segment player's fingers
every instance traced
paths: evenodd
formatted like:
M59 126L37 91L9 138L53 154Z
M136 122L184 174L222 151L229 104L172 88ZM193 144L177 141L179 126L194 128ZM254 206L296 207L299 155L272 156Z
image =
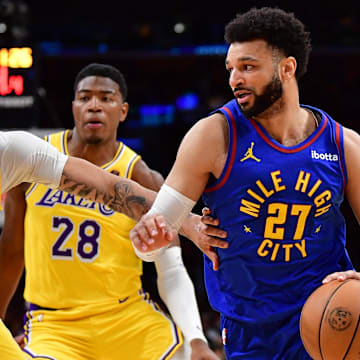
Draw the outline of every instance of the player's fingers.
M349 271L341 272L337 272L330 274L323 279L323 283L327 283L334 280L343 281L349 279L355 279L360 280L360 273L357 272L352 270L347 270Z
M206 250L205 253L208 256L211 261L213 266L213 270L216 271L220 268L219 267L220 264L218 256L214 250L210 248L211 249Z
M206 207L205 207L203 208L202 209L202 214L203 216L210 215L211 213L211 212L210 208Z
M202 216L201 218L201 222L204 224L208 225L217 226L219 225L219 220L216 218L209 216Z
M138 250L143 252L148 250L148 247L146 243L144 243L138 234L136 230L132 229L130 232L130 237L134 246L138 249Z
M155 215L153 219L154 219L154 223L157 229L157 231L162 229L166 229L167 225L164 216L159 214L160 215ZM153 234L151 231L151 235L155 235L157 234Z
M339 276L341 280L353 279L360 280L360 273L353 270L347 270L349 271L341 272Z
M165 230L166 229L162 230L166 232L165 235L165 237L167 241L171 242L175 239L177 235L177 231L173 229Z
M141 228L141 236L144 236L143 239L145 241L149 244L151 244L155 241L151 237L158 235L160 230L160 229L166 227L163 225L164 221L164 220L161 215L149 215L144 218L135 226L139 228L139 231Z
M204 234L208 236L223 238L226 238L227 236L227 232L217 227L209 226L210 225L201 224L201 226L199 226L199 231Z
M216 247L224 249L227 249L229 247L229 243L226 241L219 239L218 239L214 237L208 237L206 240L207 245L211 246L212 247Z

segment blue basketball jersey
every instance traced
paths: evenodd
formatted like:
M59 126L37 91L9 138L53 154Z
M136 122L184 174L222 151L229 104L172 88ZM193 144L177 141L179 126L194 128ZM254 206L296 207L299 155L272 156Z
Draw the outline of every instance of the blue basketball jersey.
M229 249L217 249L220 261L220 269L213 272L210 260L205 257L205 282L211 306L228 318L238 321L258 324L277 321L299 312L306 299L314 289L320 285L323 278L330 273L353 268L345 248L345 222L340 210L347 178L344 156L342 127L321 110L306 105L311 110L321 114L322 119L317 129L304 142L292 147L285 147L273 139L259 123L242 115L235 99L216 110L225 115L229 128L229 149L226 164L221 177L207 187L202 199L220 221L220 227L228 232Z

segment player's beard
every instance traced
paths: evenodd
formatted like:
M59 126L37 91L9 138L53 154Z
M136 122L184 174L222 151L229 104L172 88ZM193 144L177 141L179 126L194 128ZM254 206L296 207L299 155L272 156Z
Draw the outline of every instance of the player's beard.
M102 138L95 136L90 136L92 137L87 137L86 139L86 143L89 145L96 145L100 144L103 140Z
M274 72L272 79L266 86L262 94L258 95L254 93L255 99L254 103L251 107L247 108L243 107L244 106L239 105L241 110L245 117L249 118L260 114L267 110L271 106L279 99L281 98L283 91L281 80L276 72Z

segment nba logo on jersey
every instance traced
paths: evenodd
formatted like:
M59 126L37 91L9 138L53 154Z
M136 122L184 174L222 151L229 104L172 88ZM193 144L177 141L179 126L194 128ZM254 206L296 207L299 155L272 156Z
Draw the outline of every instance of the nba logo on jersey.
M227 339L227 328L223 328L222 331L222 341L223 345L226 345Z

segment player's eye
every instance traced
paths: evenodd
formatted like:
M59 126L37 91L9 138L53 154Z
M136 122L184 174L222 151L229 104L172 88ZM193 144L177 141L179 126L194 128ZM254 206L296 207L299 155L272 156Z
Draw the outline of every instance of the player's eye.
M249 71L253 69L255 67L253 65L245 64L244 66L244 70L247 71Z

